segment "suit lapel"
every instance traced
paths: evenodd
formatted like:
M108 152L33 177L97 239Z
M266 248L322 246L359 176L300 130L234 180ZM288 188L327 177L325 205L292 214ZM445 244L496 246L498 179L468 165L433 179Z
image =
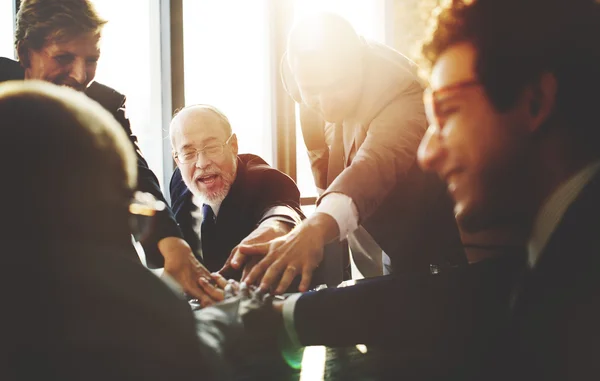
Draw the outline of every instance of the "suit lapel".
M600 224L600 203L598 197L600 190L600 172L584 187L576 199L567 209L540 256L534 268L526 270L521 283L518 288L515 309L527 309L532 300L556 298L557 294L572 287L582 275L598 267L598 251L600 246L597 242L597 229Z

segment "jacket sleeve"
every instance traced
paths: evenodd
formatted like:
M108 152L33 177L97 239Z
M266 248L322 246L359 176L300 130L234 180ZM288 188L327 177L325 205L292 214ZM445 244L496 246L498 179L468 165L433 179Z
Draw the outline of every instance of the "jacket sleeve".
M436 275L418 276L387 276L365 279L350 287L332 288L304 294L296 302L293 315L295 329L301 345L321 345L336 347L360 344L383 346L411 357L414 361L423 360L432 365L444 362L451 367L464 360L464 356L478 356L477 352L500 339L512 288L511 281L517 269L516 261L512 258L481 262L475 265L447 270Z
M260 177L260 187L256 188L261 190L257 198L257 206L256 210L258 213L256 220L258 225L268 219L275 219L292 224L294 226L298 224L305 218L300 207L300 193L294 181L289 177L280 171L270 168L264 171Z
M150 193L157 199L163 201L167 207L165 211L158 214L151 233L148 239L142 242L148 266L152 268L158 268L164 266L164 259L157 246L159 241L167 237L177 237L182 238L182 234L174 217L162 193L157 179L144 158L138 145L137 138L132 132L129 120L126 116L125 110L124 100L122 106L117 110L113 114L115 118L122 126L128 135L136 153L138 172L138 190Z

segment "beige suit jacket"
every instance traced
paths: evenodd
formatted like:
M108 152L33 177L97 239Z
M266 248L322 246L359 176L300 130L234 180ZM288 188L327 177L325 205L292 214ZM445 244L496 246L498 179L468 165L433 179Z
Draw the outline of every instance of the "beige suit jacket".
M345 168L330 185L326 183L328 156L333 126L329 124L324 125L316 122L316 116L303 107L305 115L301 115L303 134L306 142L317 187L326 188L320 199L333 192L345 194L352 199L358 210L359 222L391 258L394 271L422 269L428 270L431 263L464 262L464 253L453 213L453 207L444 186L436 176L422 172L415 161L418 146L427 126L422 100L423 88L416 74L416 68L406 57L385 45L369 42L365 44L364 62L365 66L363 90L355 115L343 121L343 129ZM285 85L293 96L294 87L293 78L284 76Z

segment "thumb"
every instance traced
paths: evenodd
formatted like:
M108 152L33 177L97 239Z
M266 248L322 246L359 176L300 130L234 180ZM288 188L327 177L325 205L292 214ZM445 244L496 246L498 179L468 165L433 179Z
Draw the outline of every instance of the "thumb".
M241 268L245 261L246 261L246 257L239 252L239 245L232 250L230 255L227 260L223 266L218 272L220 274L227 277L232 277L231 273Z

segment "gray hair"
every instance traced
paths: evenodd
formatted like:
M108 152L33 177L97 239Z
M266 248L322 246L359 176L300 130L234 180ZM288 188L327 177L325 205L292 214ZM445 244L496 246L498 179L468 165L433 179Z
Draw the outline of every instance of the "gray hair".
M224 113L214 106L206 104L195 104L186 106L176 111L173 116L172 121L182 112L189 109L193 108L197 108L210 111L219 119L224 130L227 136L231 136L233 132L230 122L226 115ZM173 130L171 126L169 129L169 135L172 147L173 145Z

